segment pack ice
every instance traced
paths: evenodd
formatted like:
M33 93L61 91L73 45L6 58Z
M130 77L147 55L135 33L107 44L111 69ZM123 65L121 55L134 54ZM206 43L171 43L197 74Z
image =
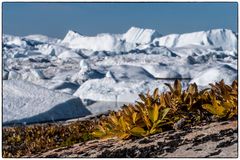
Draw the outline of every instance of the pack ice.
M197 83L200 88L206 87L209 83L213 83L222 79L228 84L237 78L237 34L230 30L226 29L215 29L190 33L162 35L157 30L132 27L125 33L121 34L102 33L95 36L87 36L70 30L63 39L52 38L44 35L30 35L23 37L3 34L3 124L24 123L33 123L81 117L92 114L97 114L105 112L109 110L117 110L124 103L132 103L138 100L138 93L152 92L157 87L162 91L166 91L167 87L162 83L171 83L176 79L182 79L183 88L186 88L189 83Z

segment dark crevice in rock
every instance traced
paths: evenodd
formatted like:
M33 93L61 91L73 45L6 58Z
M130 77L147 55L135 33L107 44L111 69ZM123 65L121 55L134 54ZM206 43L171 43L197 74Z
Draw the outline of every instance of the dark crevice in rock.
M217 148L221 148L228 147L238 142L237 140L234 141L230 140L229 141L225 141L220 143L215 147Z
M177 150L178 146L182 143L181 136L179 136L184 134L180 133L175 135L174 140L167 142L158 142L157 145L152 145L140 148L141 147L134 146L130 148L128 148L118 149L114 151L106 150L99 155L98 158L116 157L119 158L138 157L145 157L145 158L149 157L153 157L157 155L160 155L166 152L168 153L172 153Z
M202 151L202 149L198 148L199 149L194 149L194 151Z
M56 153L52 153L54 154L47 155L46 158L54 158L58 157L58 154Z
M217 133L215 134L208 135L202 138L196 137L193 139L193 145L191 146L197 146L201 144L205 143L211 140L211 141L216 142L221 140L225 138L222 137L226 136L230 136L234 134L235 130L231 129L228 129L220 131L217 135Z
M146 138L142 139L144 140L139 141L139 144L144 144L153 142L153 140Z
M61 148L55 150L55 152L59 152L67 149L74 148L72 146L69 146Z
M179 139L184 136L188 134L189 132L190 134L190 131L186 131L184 132L176 133L169 135L166 139L168 140Z
M230 123L228 122L224 122L219 125L225 125Z
M210 154L206 156L206 158L217 155L219 155L222 151L220 148L218 151L211 153Z

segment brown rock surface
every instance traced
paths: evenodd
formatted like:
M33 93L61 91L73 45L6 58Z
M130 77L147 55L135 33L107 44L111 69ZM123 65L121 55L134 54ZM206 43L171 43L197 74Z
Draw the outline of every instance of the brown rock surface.
M161 133L151 136L143 138L127 140L110 139L104 140L95 140L77 144L73 145L73 146L55 149L47 152L35 155L32 157L237 157L237 145L238 141L237 132L237 121L227 121L223 122L216 122L209 124L204 124L200 126L196 126L183 129L179 131L169 131Z

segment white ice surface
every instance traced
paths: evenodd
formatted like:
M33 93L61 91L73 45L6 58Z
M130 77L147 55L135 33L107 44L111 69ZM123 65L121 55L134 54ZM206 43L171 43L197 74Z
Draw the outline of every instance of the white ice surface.
M58 55L58 58L62 59L65 60L63 59L73 58L77 58L81 59L82 57L78 54L72 51L65 51Z
M153 92L154 89L157 88L162 92L167 90L167 88L164 84L164 81L159 80L151 81L138 80L124 81L116 82L115 79L104 77L106 78L100 79L89 80L82 84L79 88L73 95L78 96L82 99L88 99L96 101L102 101L119 102L123 102L132 103L139 99L138 94L142 93L146 93L148 91Z
M33 35L30 35L23 37L30 40L33 40L45 43L57 43L61 40L60 39L48 37L48 36L37 34Z
M85 116L91 113L83 106L83 105L80 99L76 97L70 95L52 91L25 81L17 80L8 80L3 82L3 124L16 123L28 123L49 121L56 120L67 119Z
M184 79L182 82L185 89L189 83L196 82L201 88L207 87L209 83L213 83L224 79L226 83L230 84L233 80L237 79L237 61L238 57L237 48L237 34L227 29L214 29L207 31L203 31L180 34L161 35L157 30L132 27L123 34L116 34L104 33L93 36L86 36L70 30L63 39L51 38L44 35L29 35L24 37L20 37L11 35L3 35L3 59L4 99L3 110L4 122L9 122L15 119L22 122L25 121L35 122L49 120L52 116L55 119L72 118L74 107L69 108L69 102L76 101L82 106L81 100L75 97L81 98L83 102L88 101L96 101L98 102L85 107L90 111L89 114L95 114L104 112L110 109L119 109L121 103L132 103L138 99L138 94L142 92L145 93L149 90L151 93L157 86L162 92L168 89L163 83L172 83L176 79ZM65 104L57 107L60 103ZM22 80L29 81L24 83ZM82 116L79 112L78 116Z
M135 27L131 27L123 36L123 39L127 40L125 41L129 43L133 43L144 44L149 43L155 38L160 37L160 35L157 31L150 29L144 29Z
M218 81L222 79L223 79L226 84L230 84L235 80L237 79L237 70L233 68L228 65L220 65L222 66L212 67L210 68L200 72L189 82L192 83L196 82L195 83L200 86L206 86L210 83L220 82Z
M231 30L225 29L213 29L215 30L203 31L190 33L180 34L172 34L164 36L154 40L154 43L158 42L160 46L165 46L170 48L175 47L182 47L190 45L195 45L215 47L222 47L222 49L227 50L229 50L236 49L237 41L237 37Z

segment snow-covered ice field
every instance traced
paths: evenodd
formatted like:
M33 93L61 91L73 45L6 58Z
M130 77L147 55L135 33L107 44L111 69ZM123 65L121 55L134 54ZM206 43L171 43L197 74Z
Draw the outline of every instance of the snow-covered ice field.
M146 29L131 27L125 34L112 34L104 33L91 37L83 35L73 31L69 31L66 35L64 39L51 38L43 35L31 35L23 37L19 37L11 35L3 35L3 125L15 123L32 123L61 120L87 116L87 115L103 113L109 110L118 110L123 103L132 103L138 100L138 94L141 93L151 92L158 87L160 91L164 91L168 88L163 83L171 83L176 79L181 79L185 89L188 84L194 82L198 84L200 88L205 87L209 84L223 79L228 85L237 78L237 34L227 29L216 29L191 33L179 34L162 35L157 31L150 29Z

